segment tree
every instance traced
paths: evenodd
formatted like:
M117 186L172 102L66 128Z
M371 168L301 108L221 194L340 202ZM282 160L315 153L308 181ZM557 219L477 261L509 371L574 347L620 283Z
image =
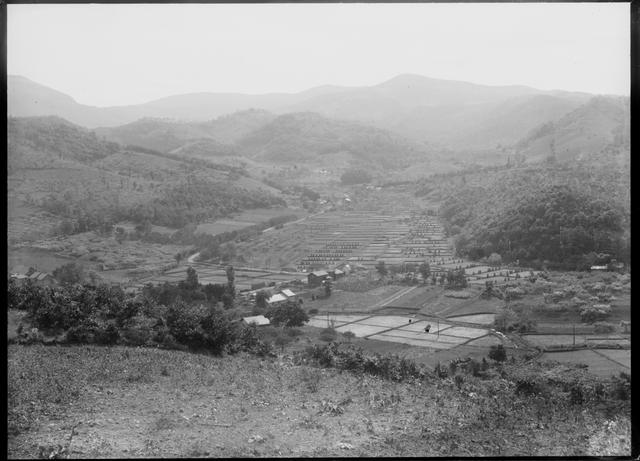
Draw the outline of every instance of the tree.
M376 269L381 277L384 277L388 274L388 270L384 261L380 260L376 265Z
M325 293L325 297L329 297L331 296L332 288L332 283L330 279L328 278L323 281Z
M177 264L180 264L180 262L182 259L182 255L181 253L177 253L174 255L174 259L175 259Z
M270 319L271 323L276 326L295 327L305 325L303 324L309 320L309 318L305 311L296 303L288 301L284 303L276 306L271 306L264 316Z
M267 292L263 290L260 290L260 291L256 293L255 303L257 308L262 309L266 309L267 307L267 300L269 296Z
M222 300L222 296L226 293L226 285L220 284L212 284L210 283L204 286L203 290L208 301L218 301Z
M74 262L72 262L61 266L57 268L53 271L53 275L61 284L69 285L82 282L84 278L84 270L83 266Z
M424 283L426 283L431 273L430 269L430 265L426 262L423 262L419 267L419 271L423 278Z
M233 266L228 266L226 269L227 281L228 279L227 288L227 292L233 297L231 298L235 298L235 288L234 284L235 276L235 272Z
M503 345L501 344L500 344L498 345L491 346L491 348L489 354L489 358L499 362L505 361L507 357L506 355L506 351Z
M491 266L500 266L502 263L502 257L497 253L491 253L491 254L487 260L487 263Z
M343 333L343 337L346 338L349 343L351 342L351 341L355 336L355 334L351 331L346 331Z
M227 292L225 292L222 297L222 301L223 303L224 309L229 309L233 308L234 304L234 297L230 294Z
M194 290L198 289L199 285L199 283L197 274L196 270L189 266L186 271L187 275L185 282L183 286L185 289L190 290Z

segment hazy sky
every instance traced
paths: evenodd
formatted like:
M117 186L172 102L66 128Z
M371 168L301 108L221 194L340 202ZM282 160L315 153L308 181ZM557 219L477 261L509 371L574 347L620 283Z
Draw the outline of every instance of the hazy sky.
M313 4L245 5L241 4L115 5L7 5L8 74L18 74L68 94L81 103L102 106L140 103L170 95L200 91L257 93L294 92L325 84L354 86L373 85L402 73L494 85L522 84L542 89L561 89L610 94L629 94L629 5L624 3L515 4Z

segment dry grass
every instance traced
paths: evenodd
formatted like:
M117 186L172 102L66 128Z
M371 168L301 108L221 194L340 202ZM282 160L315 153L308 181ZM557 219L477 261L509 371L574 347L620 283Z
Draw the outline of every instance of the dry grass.
M483 381L467 375L458 385L452 380L415 383L395 383L368 376L358 376L348 372L294 365L286 359L264 360L245 355L221 358L170 351L116 347L79 347L9 346L8 379L9 456L13 458L55 454L69 457L231 456L364 456L559 455L580 455L629 451L628 410L617 410L617 423L602 429L607 419L594 407L585 405L569 406L542 399L514 395L512 388L500 380Z

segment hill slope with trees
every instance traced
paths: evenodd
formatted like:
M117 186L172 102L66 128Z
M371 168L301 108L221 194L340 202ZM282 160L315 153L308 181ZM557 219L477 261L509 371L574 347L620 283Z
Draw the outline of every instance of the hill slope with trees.
M92 132L57 117L37 117L33 118L10 118L8 125L8 206L14 210L26 206L47 211L65 222L64 229L81 232L90 229L103 228L106 224L128 219L138 223L149 221L155 224L181 227L190 222L199 222L208 218L224 216L233 211L284 204L280 192L252 178L241 168L222 165L201 159L186 158L132 146L125 148L116 143L102 140Z
M543 265L560 269L585 269L604 253L621 261L629 261L629 222L630 216L628 172L616 168L595 169L590 165L556 165L543 164L525 168L499 169L444 175L423 183L416 193L442 201L440 213L450 234L455 236L457 253L477 260L497 252L508 262L519 260L521 264L529 264L539 267Z

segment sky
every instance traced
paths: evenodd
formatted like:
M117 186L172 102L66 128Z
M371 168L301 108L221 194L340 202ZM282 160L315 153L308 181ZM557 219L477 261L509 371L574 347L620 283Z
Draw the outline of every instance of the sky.
M7 67L9 75L19 75L72 96L79 103L98 106L137 104L167 96L193 92L237 92L244 93L297 92L319 85L370 86L404 73L491 85L525 85L545 90L559 89L600 94L629 94L630 80L629 7L628 3L394 4L117 4L51 5L24 4L7 6Z

